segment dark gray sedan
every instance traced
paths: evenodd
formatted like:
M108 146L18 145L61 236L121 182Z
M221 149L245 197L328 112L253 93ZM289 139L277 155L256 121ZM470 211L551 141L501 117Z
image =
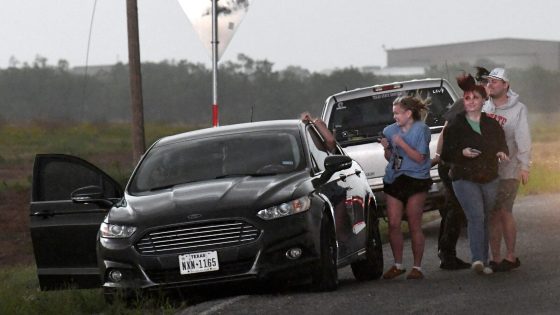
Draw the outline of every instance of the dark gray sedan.
M102 286L109 301L117 294L127 295L143 291L189 287L236 281L264 281L308 278L317 290L335 290L338 284L337 268L350 264L357 280L379 279L383 269L383 260L375 199L361 167L338 147L333 154L324 148L323 140L313 124L305 124L298 120L287 120L242 124L200 130L162 138L152 145L137 166L123 191L118 183L96 167L78 158L65 155L37 155L34 167L31 212L31 230L40 285L43 290L73 287Z

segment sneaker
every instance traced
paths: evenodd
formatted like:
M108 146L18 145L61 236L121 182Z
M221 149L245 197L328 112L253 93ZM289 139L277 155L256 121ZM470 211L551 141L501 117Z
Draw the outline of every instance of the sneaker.
M407 275L406 279L411 280L416 280L423 279L424 277L423 273L419 270L415 268L412 268L412 269L408 275Z
M400 275L405 273L406 269L398 269L397 267L393 265L390 269L383 274L383 279L392 279Z
M456 257L455 258L455 262L457 266L457 269L467 269L471 267L471 264L460 259Z
M482 261L476 261L472 263L472 267L471 267L476 273L481 274L484 272L484 265Z
M496 270L494 271L501 272L505 272L510 271L513 269L518 268L521 264L519 258L516 258L516 261L514 262L504 259L498 264Z
M499 263L496 262L491 260L489 263L489 267L495 272L496 272L498 267Z
M456 257L449 257L441 260L440 267L441 269L450 270L454 270L467 269L471 267L471 264L464 261Z
M491 267L485 266L483 269L483 274L487 275L492 274L493 274L494 271L493 270Z

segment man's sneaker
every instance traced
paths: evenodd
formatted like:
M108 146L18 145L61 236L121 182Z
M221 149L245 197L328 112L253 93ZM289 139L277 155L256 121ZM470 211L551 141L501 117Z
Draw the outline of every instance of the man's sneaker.
M406 269L399 269L395 266L393 265L392 267L383 274L383 279L392 279L400 275L405 273Z
M440 264L440 268L442 269L449 270L454 270L467 269L471 267L471 264L468 263L456 257L448 257L442 259Z
M408 275L407 275L406 279L411 280L419 280L424 278L424 277L423 273L419 270L415 268L412 268L412 269Z
M483 274L484 270L484 265L482 261L476 261L472 263L472 268L476 273L480 274Z
M485 266L483 269L483 274L487 275L492 274L493 274L494 271L493 270L491 267Z
M467 269L471 267L471 264L460 259L456 257L455 258L455 262L458 270L459 269Z
M489 263L489 267L495 272L496 272L498 267L499 263L498 263L495 261L491 260Z
M512 262L506 259L503 259L498 265L495 270L497 272L506 272L519 267L521 264L519 258L518 259L517 257L515 262Z

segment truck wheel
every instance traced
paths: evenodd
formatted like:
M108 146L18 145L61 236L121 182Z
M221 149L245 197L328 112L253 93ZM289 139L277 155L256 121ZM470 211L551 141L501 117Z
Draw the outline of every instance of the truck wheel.
M320 258L312 273L312 283L314 288L318 291L332 291L337 289L338 285L337 253L336 235L332 221L326 213L321 221L320 250Z
M368 211L367 233L366 242L366 250L365 259L357 261L351 264L351 268L355 278L360 281L363 281L379 279L383 272L383 254L382 245L379 228L379 223L373 208Z

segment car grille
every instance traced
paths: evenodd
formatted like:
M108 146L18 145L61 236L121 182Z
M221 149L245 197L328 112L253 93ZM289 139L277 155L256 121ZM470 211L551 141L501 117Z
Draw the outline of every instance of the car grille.
M189 251L208 250L231 246L235 246L251 242L257 239L261 231L244 221L222 221L220 222L210 222L177 226L151 232L143 237L135 246L137 251L141 254L168 254L183 253Z

